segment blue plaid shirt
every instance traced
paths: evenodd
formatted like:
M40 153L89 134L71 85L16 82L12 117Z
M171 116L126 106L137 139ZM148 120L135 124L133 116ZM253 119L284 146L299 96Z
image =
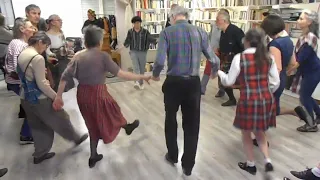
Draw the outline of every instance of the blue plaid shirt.
M158 45L157 54L153 69L153 77L159 77L161 71L163 68L167 56L167 60L168 66L167 75L176 76L199 76L199 72L202 53L212 64L212 73L216 74L219 69L220 61L213 51L210 45L208 40L208 36L206 32L200 28L193 25L189 24L187 20L178 20L175 25L165 28L160 34Z

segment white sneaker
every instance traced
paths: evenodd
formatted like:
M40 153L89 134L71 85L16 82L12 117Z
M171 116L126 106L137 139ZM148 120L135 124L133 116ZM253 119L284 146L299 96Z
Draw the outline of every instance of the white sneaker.
M134 87L137 91L138 90L140 89L140 86L138 82L135 82Z
M142 85L144 84L140 85L140 89L143 90L144 89L144 85Z

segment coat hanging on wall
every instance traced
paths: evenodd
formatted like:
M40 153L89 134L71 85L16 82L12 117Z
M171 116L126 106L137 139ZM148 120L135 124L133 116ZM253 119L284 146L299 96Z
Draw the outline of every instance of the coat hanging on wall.
M106 17L103 18L104 27L104 31L103 44L101 50L106 52L110 54L111 56L111 49L110 45L111 41L110 30L109 22L110 22L108 18Z

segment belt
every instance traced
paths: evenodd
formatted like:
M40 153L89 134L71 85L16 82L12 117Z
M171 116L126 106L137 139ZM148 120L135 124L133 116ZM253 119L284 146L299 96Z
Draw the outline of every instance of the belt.
M177 76L167 75L168 80L169 79L180 80L185 80L196 79L200 77L198 76Z

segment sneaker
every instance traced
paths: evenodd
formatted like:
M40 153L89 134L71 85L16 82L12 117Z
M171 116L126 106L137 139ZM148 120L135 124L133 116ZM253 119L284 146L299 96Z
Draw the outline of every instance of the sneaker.
M320 180L320 178L315 176L312 172L312 171L313 170L308 168L307 170L298 172L299 171L290 171L291 174L297 178L307 180Z
M318 129L317 125L311 126L310 126L307 124L306 124L302 126L297 128L297 131L302 132L317 132L318 130Z
M32 137L28 137L20 136L20 145L34 144L34 141Z
M138 82L135 82L134 87L136 90L140 90L140 86Z

